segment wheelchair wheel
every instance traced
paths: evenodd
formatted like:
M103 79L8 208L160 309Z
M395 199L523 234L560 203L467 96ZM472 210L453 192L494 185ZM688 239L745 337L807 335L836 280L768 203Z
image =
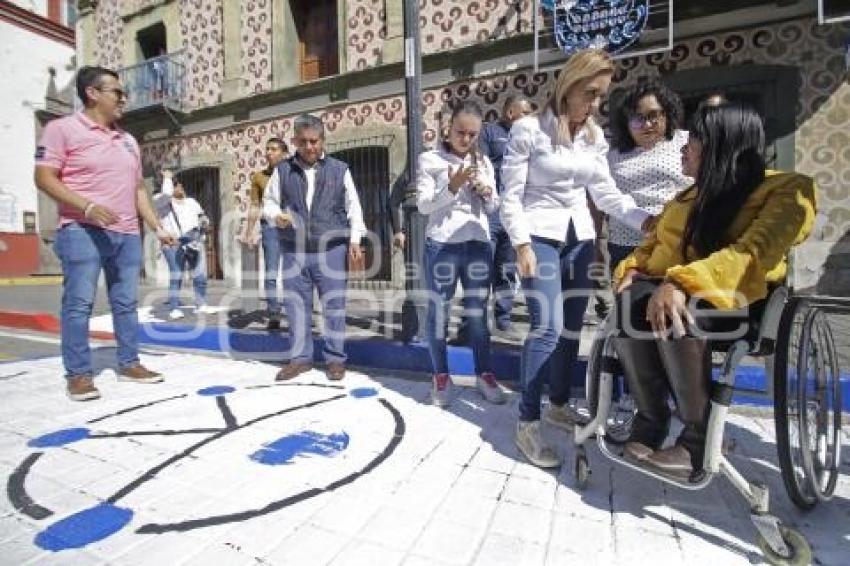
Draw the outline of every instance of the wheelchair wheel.
M810 545L801 533L793 529L780 525L780 532L785 543L791 552L790 556L783 556L775 552L766 541L761 534L757 534L757 543L765 558L769 564L781 566L788 566L807 565L812 564L813 557Z
M812 509L819 501L831 498L836 485L840 458L841 398L838 366L834 342L825 313L811 306L803 299L791 299L783 313L778 336L775 365L775 418L778 456L783 478L789 497L801 509Z

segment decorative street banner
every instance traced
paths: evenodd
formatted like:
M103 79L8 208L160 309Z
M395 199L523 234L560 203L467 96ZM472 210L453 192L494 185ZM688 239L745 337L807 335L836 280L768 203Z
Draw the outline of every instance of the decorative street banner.
M623 51L638 40L647 24L649 13L649 0L541 0L543 8L553 13L554 33L559 49L568 54L584 48L602 48L613 54Z

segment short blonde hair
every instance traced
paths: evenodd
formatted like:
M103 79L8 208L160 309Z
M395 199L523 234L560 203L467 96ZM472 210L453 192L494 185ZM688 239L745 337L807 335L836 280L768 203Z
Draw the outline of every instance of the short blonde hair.
M551 108L558 122L557 143L572 141L567 117L568 113L566 98L579 82L591 79L603 74L615 74L615 65L609 54L601 49L584 49L576 52L568 59L562 68L555 84L554 89L545 107ZM591 142L596 142L593 127L594 121L591 116L586 123L590 126L588 133Z

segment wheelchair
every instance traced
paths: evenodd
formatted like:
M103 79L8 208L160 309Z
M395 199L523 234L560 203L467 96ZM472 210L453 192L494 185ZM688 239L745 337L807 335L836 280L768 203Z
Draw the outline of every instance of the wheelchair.
M734 392L773 400L778 457L783 481L789 497L796 506L807 511L833 495L839 475L842 409L839 365L833 336L827 314L850 311L850 300L840 298L793 296L787 286L777 286L751 315L748 334L739 339L726 342L712 341L713 359L723 358L712 382L710 408L703 471L685 482L627 461L606 436L614 376L622 374L611 340L616 331L614 316L609 316L596 335L588 359L586 391L591 414L586 426L577 426L574 433L575 454L573 471L578 489L588 486L591 472L585 443L595 435L600 453L617 463L686 490L704 489L718 473L724 475L747 501L757 534L757 544L770 564L809 564L812 559L811 548L802 534L786 526L769 511L768 486L745 479L723 455L722 446L726 418ZM760 358L765 366L765 390L735 388L736 368L745 357Z

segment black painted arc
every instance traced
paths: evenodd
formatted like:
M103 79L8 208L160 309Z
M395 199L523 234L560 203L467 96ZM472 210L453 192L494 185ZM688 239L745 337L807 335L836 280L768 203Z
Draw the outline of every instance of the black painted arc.
M403 418L397 409L385 399L379 399L380 403L391 413L395 422L395 428L392 440L383 451L360 470L333 482L322 488L314 488L290 497L279 500L269 504L262 508L224 515L190 520L177 523L161 524L151 523L141 526L136 532L140 534L158 534L168 532L183 532L199 528L219 525L246 520L271 513L321 494L331 491L350 483L370 472L386 460L395 450L400 443L406 431L406 426Z
M229 434L267 419L298 410L315 406L347 397L344 393L330 398L311 402L298 406L285 409L256 418L241 425L221 431L196 443L180 453L155 466L108 498L105 502L113 504L146 482L154 478L157 473L174 463L188 456L200 448Z
M86 439L106 439L121 438L139 436L169 436L187 434L203 434L220 432L226 429L218 428L200 428L198 429L174 430L131 431L122 431L111 433L94 433L87 436Z
M187 397L187 393L150 402L126 408L111 414L103 416L87 421L87 424L93 424L117 416L138 410L152 406L161 403L182 398Z
M228 405L225 397L221 395L216 397L216 402L219 409L225 422L225 427L228 429L238 428L238 424L236 419Z
M9 477L7 484L7 495L9 500L15 509L34 519L39 520L43 519L52 515L52 511L35 503L27 493L25 487L25 482L27 474L32 466L43 454L43 452L35 452L26 457Z

